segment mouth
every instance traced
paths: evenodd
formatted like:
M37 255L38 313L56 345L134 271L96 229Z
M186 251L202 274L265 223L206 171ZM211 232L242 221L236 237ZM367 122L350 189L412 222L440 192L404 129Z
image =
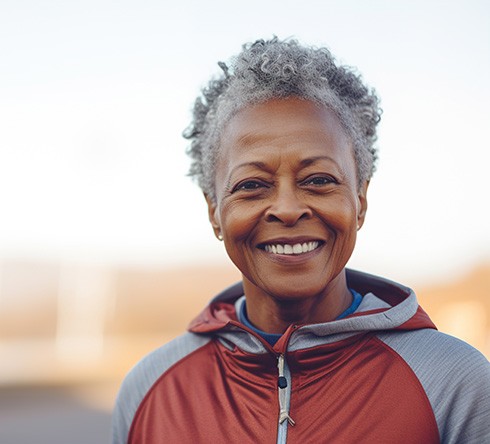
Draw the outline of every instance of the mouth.
M320 241L307 241L309 242L293 243L268 243L259 245L259 248L263 250L268 253L276 255L300 255L308 253L313 251L317 249L323 243Z

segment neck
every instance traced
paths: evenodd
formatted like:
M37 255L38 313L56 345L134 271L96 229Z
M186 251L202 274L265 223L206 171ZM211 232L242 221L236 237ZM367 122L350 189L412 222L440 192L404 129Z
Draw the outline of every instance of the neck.
M327 322L335 319L352 304L352 295L347 286L344 269L342 272L331 281L326 289L319 294L290 297L286 295L273 295L265 292L243 276L243 284L247 301L247 312L250 322L259 329L268 333L282 333L292 324L310 324Z

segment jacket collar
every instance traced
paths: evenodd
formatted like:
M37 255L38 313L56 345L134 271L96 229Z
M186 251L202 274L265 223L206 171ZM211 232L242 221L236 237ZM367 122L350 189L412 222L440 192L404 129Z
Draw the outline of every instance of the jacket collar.
M354 270L346 269L347 285L364 296L363 301L357 311L344 319L318 324L290 326L272 350L280 353L286 350L292 351L340 341L355 335L378 331L395 330L414 330L424 328L436 328L428 316L418 304L415 293L409 288L390 280ZM242 283L239 282L219 293L190 325L189 331L200 334L214 334L246 351L254 353L263 353L272 349L265 341L243 325L238 318L239 309L244 300Z

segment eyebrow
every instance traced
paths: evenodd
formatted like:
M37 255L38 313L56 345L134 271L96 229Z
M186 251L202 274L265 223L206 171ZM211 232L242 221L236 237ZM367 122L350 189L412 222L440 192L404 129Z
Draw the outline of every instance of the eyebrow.
M244 162L234 167L230 172L226 181L226 184L225 189L229 189L231 188L232 178L236 170L242 169L242 168L251 166L263 170L267 170L266 165L264 162L256 161L252 161L250 162Z
M300 161L300 166L305 167L311 165L319 161L323 160L327 160L338 165L335 159L329 156L325 155L316 156L304 159ZM267 166L264 162L258 161L251 161L249 162L244 162L234 167L230 172L230 177L237 170L246 167L251 167L249 166L255 167L262 170L267 170Z
M230 172L229 176L231 177L236 170L246 167L251 167L249 166L255 167L262 170L267 170L267 167L265 163L260 161L252 161L248 162L244 162L234 167Z
M301 166L305 167L313 164L321 160L327 160L331 162L340 167L340 166L335 159L327 155L323 155L319 156L316 156L304 159L300 161Z
M346 174L346 173L342 165L337 162L333 157L326 155L322 155L318 156L315 156L301 160L300 163L303 169L304 168L314 164L319 161L325 160L334 164L337 169L339 174L341 178L345 180Z

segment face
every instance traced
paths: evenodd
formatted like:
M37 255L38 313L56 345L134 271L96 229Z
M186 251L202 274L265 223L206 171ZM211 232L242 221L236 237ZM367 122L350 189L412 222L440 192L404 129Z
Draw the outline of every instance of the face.
M210 220L217 235L221 233L229 257L243 274L246 294L265 295L280 299L293 299L327 295L352 253L358 228L362 225L367 207L366 196L367 184L359 188L352 144L335 114L328 109L300 99L292 98L270 101L243 109L229 121L222 135L216 178L216 201L208 200Z

